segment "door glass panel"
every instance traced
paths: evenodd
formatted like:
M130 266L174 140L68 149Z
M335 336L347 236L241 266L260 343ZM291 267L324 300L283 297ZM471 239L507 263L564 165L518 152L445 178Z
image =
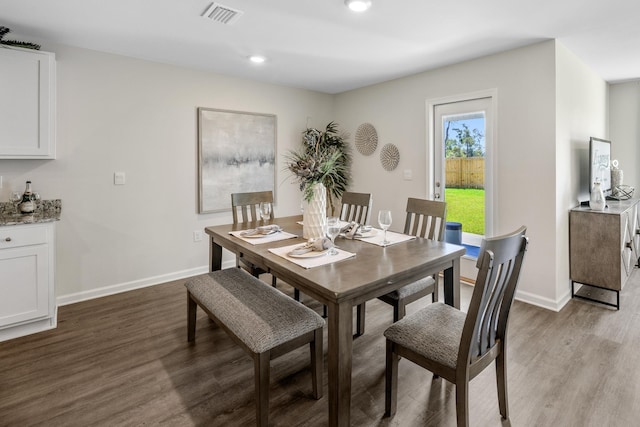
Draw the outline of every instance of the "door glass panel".
M485 232L485 201L484 176L485 154L485 117L483 112L470 114L443 116L443 142L445 149L445 199L447 203L447 221L462 223L462 232L483 236Z
M447 222L459 222L462 226L462 243L473 246L479 246L483 237L490 232L492 210L489 203L491 191L487 158L492 136L491 132L490 115L491 97L434 105L434 198L447 201Z

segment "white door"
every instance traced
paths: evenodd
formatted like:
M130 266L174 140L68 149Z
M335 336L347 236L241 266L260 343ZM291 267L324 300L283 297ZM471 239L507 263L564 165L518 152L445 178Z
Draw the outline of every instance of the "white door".
M447 222L462 222L462 243L477 246L485 235L493 235L494 214L494 155L495 151L494 140L494 111L495 94L490 92L472 96L437 100L428 102L430 130L429 136L431 141L429 152L431 157L428 161L434 171L431 184L433 199L447 201ZM467 171L462 179L451 178L461 174L452 174L453 164ZM456 158L454 162L449 161L449 191L447 187L447 157ZM472 222L467 216L473 207L477 210ZM474 202L469 201L465 193L473 194ZM482 169L474 174L471 165Z

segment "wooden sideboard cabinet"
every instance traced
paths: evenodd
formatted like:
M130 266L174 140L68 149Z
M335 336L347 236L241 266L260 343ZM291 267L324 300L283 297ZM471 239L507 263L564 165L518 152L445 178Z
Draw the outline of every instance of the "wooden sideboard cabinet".
M56 327L56 313L54 287L55 224L50 222L37 224L14 225L0 227L0 341L6 340Z
M0 45L0 68L1 72L0 87L0 159L54 159L56 154L55 133L55 108L56 104L55 55L49 52Z
M572 291L572 297L585 297L574 293L574 284L577 283L614 291L616 295L616 304L600 301L605 304L614 306L619 309L620 305L620 298L619 294L638 262L640 240L638 214L638 199L621 201L607 201L608 207L603 211L594 211L587 207L577 207L571 210L569 221L570 272Z

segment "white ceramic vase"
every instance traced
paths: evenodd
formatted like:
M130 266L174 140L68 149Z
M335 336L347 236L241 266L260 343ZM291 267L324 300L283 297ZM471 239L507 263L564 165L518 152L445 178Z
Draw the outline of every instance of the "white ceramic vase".
M325 237L326 213L326 190L324 185L320 183L316 183L311 186L313 194L310 200L304 202L303 221L303 238L308 239L313 239Z
M602 190L600 182L596 181L593 186L591 191L589 205L592 210L601 211L605 209L606 203L605 197Z

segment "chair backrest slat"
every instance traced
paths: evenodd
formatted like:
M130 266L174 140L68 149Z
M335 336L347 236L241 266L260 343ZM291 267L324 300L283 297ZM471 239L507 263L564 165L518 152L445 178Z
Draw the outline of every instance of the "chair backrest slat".
M477 263L478 273L461 340L458 363L472 363L487 353L500 341L505 341L509 310L512 304L522 264L529 240L525 235L527 227L522 227L512 234L483 240Z
M366 193L344 192L342 195L342 206L340 216L340 220L349 222L354 221L362 225L368 225L370 220L372 201L372 197L370 193Z
M413 198L409 198L407 202L405 226L404 233L410 235L440 241L444 240L444 233L446 221L446 203L444 202L421 199Z
M273 204L273 191L262 191L259 192L235 193L231 194L231 198L233 222L235 224L239 223L238 210L240 211L242 222L250 222L257 221L261 219L259 212L258 207L261 202L269 202ZM270 217L272 221L274 218L274 210L272 205Z

